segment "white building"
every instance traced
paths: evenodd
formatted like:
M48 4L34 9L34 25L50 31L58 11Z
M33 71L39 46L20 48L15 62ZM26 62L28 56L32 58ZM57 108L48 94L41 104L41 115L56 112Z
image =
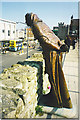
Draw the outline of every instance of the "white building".
M23 38L24 40L24 36L25 32L22 28L21 30L16 30L16 34L17 40L19 38Z
M8 20L2 19L0 17L0 41L3 41L16 39L16 23Z
M30 40L34 40L34 34L32 32L31 28L26 28L25 31L25 36L26 40L29 39Z

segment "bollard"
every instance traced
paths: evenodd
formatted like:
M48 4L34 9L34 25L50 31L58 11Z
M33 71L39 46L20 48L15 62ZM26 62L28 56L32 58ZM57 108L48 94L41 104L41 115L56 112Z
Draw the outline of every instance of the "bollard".
M19 56L21 53L22 52L19 52Z
M22 52L23 54L23 49Z

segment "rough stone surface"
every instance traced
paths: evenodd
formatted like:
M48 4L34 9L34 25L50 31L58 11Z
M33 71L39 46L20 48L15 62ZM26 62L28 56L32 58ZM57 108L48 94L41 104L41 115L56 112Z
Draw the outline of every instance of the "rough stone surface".
M0 95L0 104L2 104L2 109L0 111L2 114L2 118L36 118L36 111L35 109L37 105L39 98L41 94L44 94L49 92L48 86L50 86L48 80L48 76L46 73L44 76L44 72L45 66L43 61L43 57L42 54L36 54L32 56L33 57L26 60L23 62L18 62L18 64L15 64L9 68L4 70L0 75L0 91L2 91L2 95ZM45 78L47 82L47 84L46 85Z

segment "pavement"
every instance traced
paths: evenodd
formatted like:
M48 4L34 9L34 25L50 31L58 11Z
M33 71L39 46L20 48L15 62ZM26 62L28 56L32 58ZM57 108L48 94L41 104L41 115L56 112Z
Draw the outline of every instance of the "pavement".
M76 108L76 113L74 117L72 118L78 118L79 114L78 113L78 105L79 107L78 102L78 96L80 92L79 93L78 84L78 56L79 58L78 53L78 44L76 44L75 50L74 48L73 50L71 45L69 53L66 54L65 60L63 65L63 69L65 78L69 92L73 106Z
M68 90L69 92L73 107L72 109L62 108L61 108L47 107L49 106L45 107L44 105L43 110L43 111L47 113L47 117L46 116L46 114L44 115L45 117L43 118L50 118L50 119L55 118L63 118L61 119L66 118L71 118L78 119L79 117L79 103L78 99L79 93L80 93L78 87L79 89L78 84L78 57L79 59L78 50L79 52L78 48L78 44L77 43L74 50L71 45L70 50L67 54L66 52L66 56L64 57L65 59L63 65L63 70L65 78L67 85Z

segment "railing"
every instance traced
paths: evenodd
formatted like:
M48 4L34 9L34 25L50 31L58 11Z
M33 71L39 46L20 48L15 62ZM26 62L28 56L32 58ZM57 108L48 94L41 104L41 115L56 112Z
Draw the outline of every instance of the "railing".
M62 61L62 67L63 67L66 56L66 53L64 53L62 57L63 58Z

